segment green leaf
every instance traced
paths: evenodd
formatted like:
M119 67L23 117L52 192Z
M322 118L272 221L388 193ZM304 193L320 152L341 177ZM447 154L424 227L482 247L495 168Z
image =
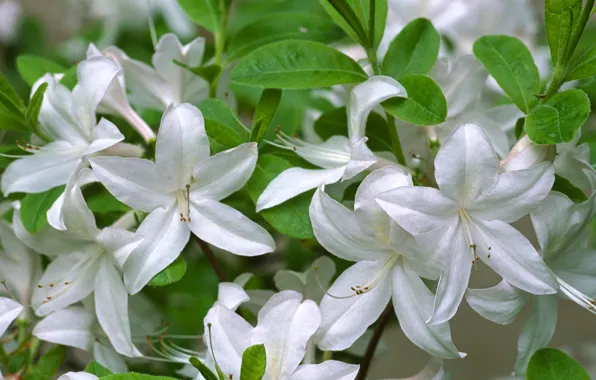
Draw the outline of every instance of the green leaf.
M113 374L112 373L111 371L100 364L93 360L86 367L84 371L88 373L92 374L100 378Z
M55 346L44 354L38 361L31 371L30 376L29 374L28 379L33 380L50 380L55 378L56 373L61 366L65 358L65 346Z
M367 44L367 34L353 8L349 1L345 0L319 0L322 6L336 24L343 29L350 38L364 46Z
M205 119L210 119L226 125L236 131L240 135L245 137L244 141L248 141L249 133L232 109L224 102L218 99L211 99L211 98L203 101L199 106L199 108Z
M537 96L540 92L540 76L531 54L527 47L518 39L513 37L497 35L495 36L486 36L482 37L475 42L473 48L474 54L484 65L487 70L495 79L506 94L510 97L520 110L527 114L538 102Z
M587 199L586 195L581 190L566 179L555 174L555 181L551 190L560 192L568 196L572 201L580 203L586 201Z
M223 13L218 0L178 0L179 4L193 22L205 28L214 33L222 31L222 22L224 14Z
M357 83L366 80L367 76L359 65L346 55L332 48L318 42L294 40L288 40L267 45L256 50L245 57L231 72L231 80L238 84L264 88L303 89L325 87L338 84Z
M218 65L213 64L211 65L195 67L191 67L184 63L176 60L172 60L175 64L186 69L187 70L200 77L209 83L214 82L219 76L222 70L222 68Z
M438 33L429 20L423 18L419 18L410 22L395 38L391 43L385 56L383 61L382 70L383 74L387 75L399 80L401 77L412 74L427 74L435 63L438 56L440 44L440 38Z
M447 102L439 86L429 77L422 75L409 75L398 80L408 92L408 98L396 98L390 99L382 103L383 107L387 111L401 120L414 124L424 126L435 125L444 122L447 116Z
M76 84L77 84L78 80L77 66L72 67L66 71L64 75L60 81L60 83L72 91Z
M283 13L270 15L255 22L245 27L236 34L231 40L228 49L229 53L227 59L231 61L242 57L260 47L274 42L291 39L296 40L307 40L316 41L324 43L330 43L342 37L342 33L328 18L317 15L302 13Z
M314 238L312 227L309 216L309 207L312 196L312 191L298 196L270 209L263 210L259 214L278 231L290 237L300 239L310 239ZM267 154L259 156L254 173L247 184L247 189L251 198L255 203L268 184L283 171L294 166L288 160L272 155Z
M591 378L583 367L576 361L558 349L547 348L536 351L530 360L527 371L527 380L590 380Z
M566 51L568 47L569 38L582 10L582 0L545 0L545 24L547 37L550 48L553 66L560 65L565 57Z
M225 124L223 124L215 120L205 119L205 128L210 141L210 145L212 149L212 153L216 153L233 148L247 141L237 131Z
M563 92L555 94L550 100L543 105L541 105L529 114L526 119L525 126L528 135L532 141L538 144L557 144L563 142L570 142L576 135L578 130L586 121L590 113L590 102L586 93L581 90L568 90Z
M247 348L242 355L242 360L240 376L240 380L261 380L265 374L267 361L265 346L262 344L258 344Z
M19 55L16 60L16 66L23 80L29 84L29 86L33 86L36 81L48 73L53 74L66 72L67 68L60 64L42 57L31 55Z
M89 208L93 213L102 214L113 212L126 212L130 210L128 206L124 204L117 199L110 193L107 191L103 191L92 195L87 198L87 204Z
M154 376L150 375L131 372L127 372L129 373L113 374L109 375L102 378L102 380L178 380L172 377L162 376Z
M382 40L384 35L387 18L388 12L388 0L375 0L374 21L374 48L376 49L380 44ZM368 1L367 4L371 4Z
M47 89L48 85L47 83L42 83L38 88L30 100L26 114L26 118L29 123L34 130L37 126L39 113L43 100L44 93Z
M190 359L190 363L197 369L206 380L218 380L218 377L203 363L197 358L195 357L191 357Z
M0 72L0 104L7 110L17 115L25 115L26 108L23 102L19 96L4 76Z
M22 200L20 213L21 221L28 232L33 233L40 231L47 223L47 212L51 207L57 198L64 192L65 186L59 186L41 193L35 193L27 194Z
M261 141L267 132L279 105L283 91L279 89L265 89L262 94L258 104L257 104L253 120L250 141L259 142Z
M589 48L580 52L576 52L570 62L570 67L564 80L568 81L578 79L582 79L590 77L596 75L596 45Z
M148 286L158 287L165 286L172 284L181 280L184 275L186 271L187 266L185 261L180 255L177 259L156 275L149 281Z
M17 131L24 132L30 131L30 126L23 115L17 114L11 111L0 105L0 129L11 130Z

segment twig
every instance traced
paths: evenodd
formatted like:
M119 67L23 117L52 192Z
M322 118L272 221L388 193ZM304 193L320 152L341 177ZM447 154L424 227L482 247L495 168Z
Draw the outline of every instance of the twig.
M207 258L214 271L218 277L221 282L227 282L227 278L221 269L217 261L213 252L208 244L195 235L195 240L204 254Z
M381 337L383 333L385 328L388 323L393 312L392 304L390 303L387 307L382 314L376 327L373 335L368 345L363 359L360 365L360 369L357 376L355 380L365 380L367 374L375 352Z

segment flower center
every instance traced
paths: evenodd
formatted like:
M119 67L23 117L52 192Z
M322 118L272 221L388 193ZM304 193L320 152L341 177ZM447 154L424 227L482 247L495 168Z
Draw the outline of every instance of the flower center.
M472 264L476 265L476 262L480 259L476 252L477 245L474 242L471 230L470 225L472 221L471 218L465 209L461 208L458 212L461 221L463 226L467 241L472 252ZM487 259L490 259L491 254L490 253L491 248L492 247L488 246L488 252Z
M190 211L190 184L187 184L184 190L178 190L176 196L179 209L180 213L180 220L183 222L191 222Z

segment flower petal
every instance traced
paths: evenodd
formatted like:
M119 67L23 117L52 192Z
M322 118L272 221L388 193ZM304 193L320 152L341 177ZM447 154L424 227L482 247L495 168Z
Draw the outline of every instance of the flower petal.
M181 221L178 211L174 206L167 209L161 208L156 209L145 218L137 230L137 234L145 238L142 242L130 255L124 266L124 281L130 294L136 294L158 273L175 260L186 245L190 236L190 231L186 223Z
M323 185L331 184L339 181L342 177L346 167L342 167L330 169L306 169L295 167L286 170L271 181L257 200L256 208L257 212L276 206L300 194Z
M477 221L472 229L472 234L476 248L476 254L490 267L505 280L514 286L533 294L553 294L557 292L558 286L557 280L530 242L519 231L507 224L500 221Z
M55 311L37 323L33 331L33 335L42 340L47 342L79 348L86 351L90 350L92 346L94 338L92 328L95 317L84 308L79 306L74 306Z
M323 318L317 336L319 348L323 350L343 350L351 346L382 313L391 298L391 283L388 271L383 272L384 261L361 261L348 268L335 282L321 301L320 308ZM368 292L358 295L350 288L357 286L369 286L375 280L375 284ZM353 296L349 298L340 299L332 297L328 294L338 297Z
M115 374L128 372L128 368L124 360L121 355L116 352L112 347L108 346L96 341L93 345L93 357L96 362L108 369Z
M506 325L512 323L528 301L528 294L511 285L506 281L502 281L498 284L490 288L482 289L468 289L466 293L466 299L471 308L483 317L491 321L502 325Z
M321 321L321 315L316 303L311 300L302 301L302 294L289 290L278 293L271 297L258 314L258 323L251 335L251 344L264 344L267 355L267 370L264 378L282 378L293 373L304 357L307 343L319 326Z
M103 245L114 258L120 269L122 269L124 264L130 255L143 241L143 236L137 234L120 228L110 227L106 227L100 231L96 238L97 242Z
M440 189L450 198L458 200L463 207L473 200L482 192L489 189L496 183L498 176L499 163L496 154L486 133L480 126L473 124L463 124L458 127L448 136L435 159L435 177Z
M77 184L78 181L75 178L74 183L69 184L65 191L65 195L62 210L62 214L64 225L69 233L82 238L92 240L98 235L99 231L96 224L95 218L82 195L81 189Z
M4 334L10 325L17 317L21 312L23 310L23 306L18 303L10 298L0 297L0 335Z
M166 207L174 202L175 196L168 193L175 189L167 187L155 164L148 160L133 158L107 157L94 157L89 160L96 176L102 183L117 199L135 209L146 212L150 212L159 207Z
M392 281L393 293L392 297L394 309L399 321L402 331L416 345L434 356L449 359L464 357L464 353L459 353L452 341L449 323L429 325L425 321L430 318L433 310L434 296L426 286L419 276L412 272L401 261L393 268Z
M239 285L234 283L224 282L218 285L218 298L217 302L228 309L234 311L242 304L250 300L250 298L244 289Z
M85 372L72 372L72 371L64 374L59 377L58 380L96 380L99 378L98 377L92 374Z
M493 188L479 196L467 209L471 216L485 220L499 220L510 223L517 220L535 210L546 197L551 189L554 182L554 167L549 163L545 162L530 169L523 170L507 171L499 175L497 182Z
M315 236L321 245L330 252L343 259L351 261L370 260L381 260L386 258L391 254L390 250L375 238L375 236L364 230L358 222L357 217L354 213L333 199L319 188L314 195L309 208L309 213Z
M516 373L521 374L525 373L531 357L538 349L546 347L554 334L557 320L558 308L558 298L554 295L549 296L543 296L533 297L531 310L528 318L525 323L518 340L518 354L515 366Z
M124 140L124 136L114 124L103 117L98 124L92 129L92 141L83 154L88 155L102 151Z
M382 209L396 222L407 231L412 234L417 235L429 232L439 228L457 223L457 218L456 214L457 206L454 201L444 196L441 191L428 187L411 187L402 187L379 194L377 200Z
M354 87L350 93L350 98L348 106L348 128L350 138L353 142L365 136L366 121L372 109L387 99L394 97L407 97L407 91L401 84L391 77L385 76L373 76L366 81Z
M246 143L232 149L217 154L205 159L197 164L194 169L192 176L196 182L191 188L191 199L197 201L201 198L208 198L218 201L227 197L243 187L251 176L255 168L258 156L257 143Z
M333 360L327 360L319 364L308 364L300 365L295 372L286 378L286 380L310 380L314 379L321 380L354 380L356 377L360 368L360 365L349 364Z
M208 199L204 199L200 201L191 203L189 226L193 233L201 239L217 247L242 256L255 256L275 251L275 242L269 233L262 227L257 224L235 209L222 203Z
M184 62L183 48L177 36L172 33L167 33L160 38L156 47L152 60L153 65L160 76L164 78L170 87L181 96L185 83L186 76L184 74L185 69L177 65L172 61L176 60L182 62ZM176 102L182 102L185 100L180 98ZM197 67L200 63L193 62Z
M191 183L191 175L196 163L209 157L209 141L205 131L203 115L196 107L189 104L181 104L176 106L172 105L166 111L163 116L156 140L155 159L157 169L165 180L177 189L184 189L186 185Z
M128 313L128 294L122 280L122 276L108 257L103 259L95 281L95 301L97 318L102 328L105 332L112 345L117 352L128 357L138 357L142 355L134 345L132 341Z
M349 162L347 163L345 171L342 177L343 180L347 180L352 178L375 164L378 160L374 153L370 150L366 144L368 137L364 137L351 143L350 148L350 152L351 154Z

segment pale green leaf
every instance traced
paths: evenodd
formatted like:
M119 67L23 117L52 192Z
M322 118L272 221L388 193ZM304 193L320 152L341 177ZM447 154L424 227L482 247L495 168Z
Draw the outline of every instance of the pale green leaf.
M258 344L247 348L242 355L242 359L240 376L240 380L261 380L265 374L267 362L265 346L262 344Z
M164 269L157 274L149 281L148 286L158 287L165 286L172 284L181 280L184 275L186 271L186 262L180 255L174 262L169 265Z
M549 348L546 348L536 351L530 360L527 371L527 380L590 380L591 378L583 367L576 361L560 350Z

